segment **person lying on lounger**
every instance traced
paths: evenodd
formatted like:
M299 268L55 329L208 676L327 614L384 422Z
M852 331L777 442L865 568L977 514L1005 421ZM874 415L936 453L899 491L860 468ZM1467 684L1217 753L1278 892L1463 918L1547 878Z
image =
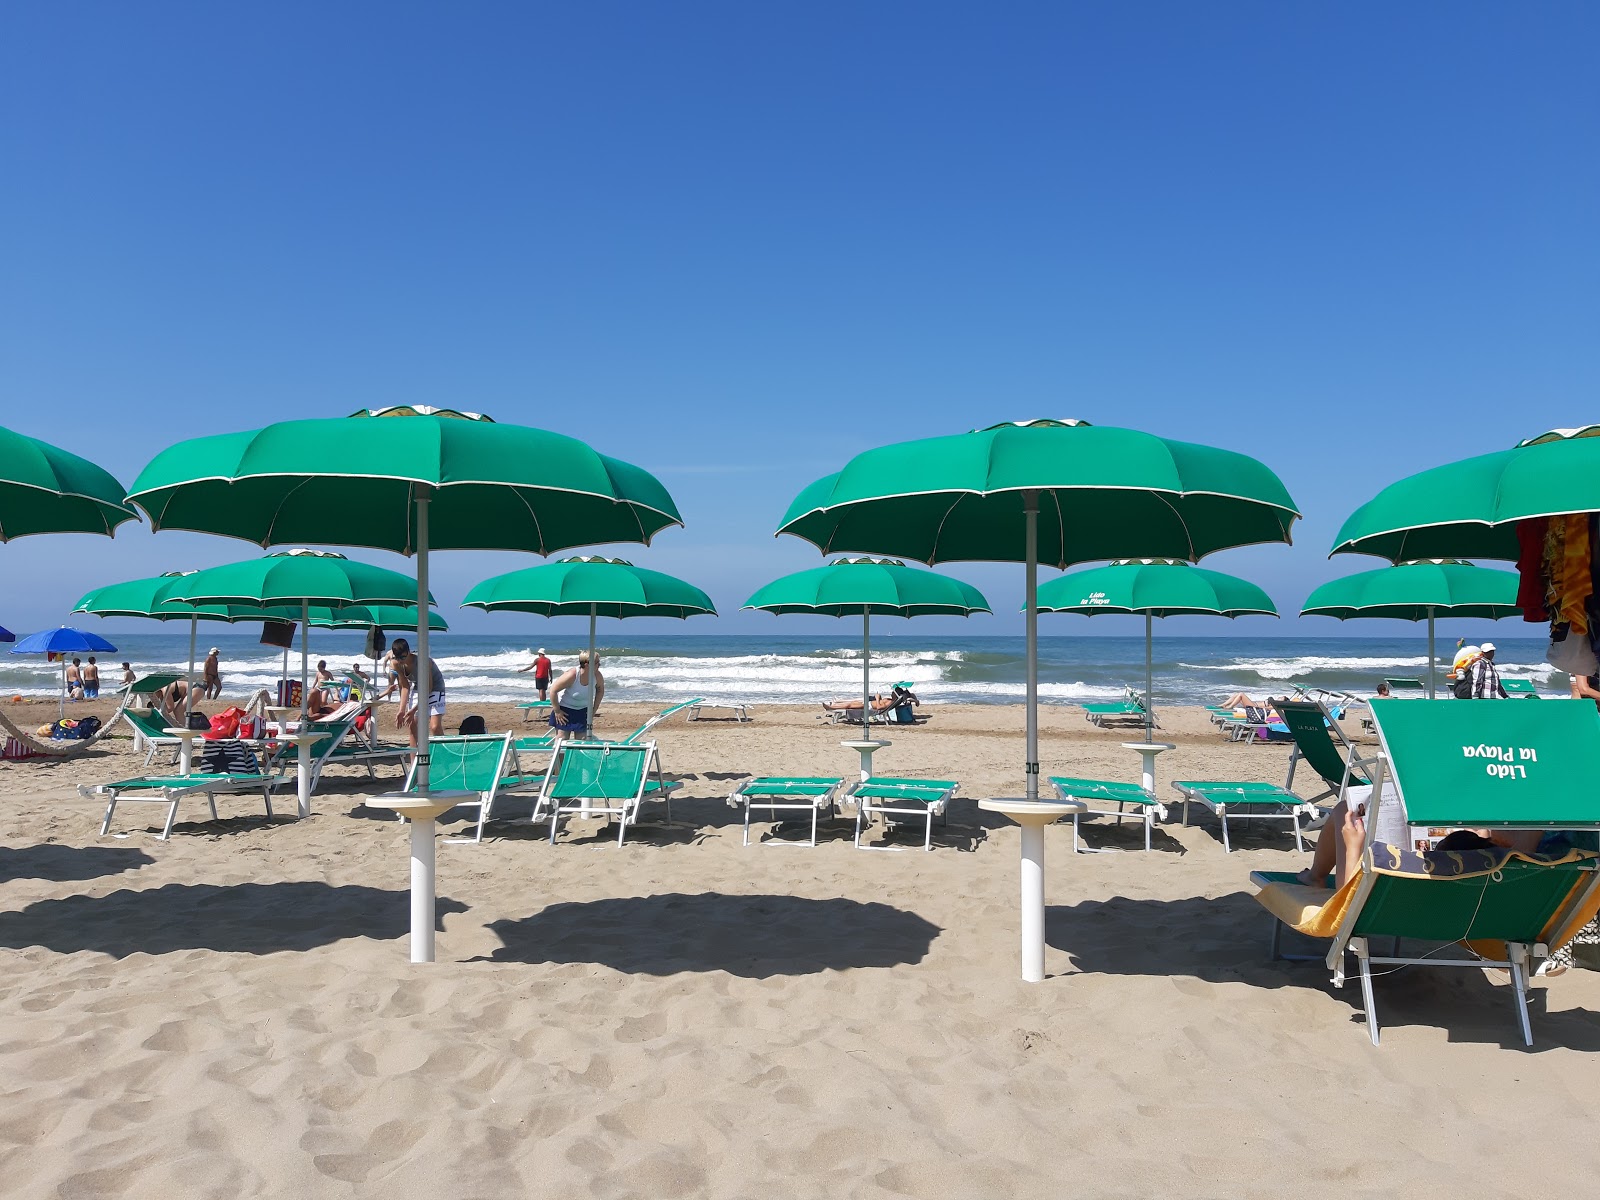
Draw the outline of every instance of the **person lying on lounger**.
M872 696L872 710L874 714L880 714L906 703L920 705L920 701L911 691L897 686L887 695L879 694ZM862 707L862 700L857 697L822 702L824 709L828 711L858 712Z

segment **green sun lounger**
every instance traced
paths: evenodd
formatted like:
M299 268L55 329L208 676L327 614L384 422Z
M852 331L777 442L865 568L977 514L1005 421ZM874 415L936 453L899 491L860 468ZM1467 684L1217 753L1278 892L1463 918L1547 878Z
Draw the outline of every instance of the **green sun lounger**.
M1106 727L1113 724L1145 725L1148 700L1143 694L1131 688L1124 688L1125 694L1123 701L1085 703L1080 705L1090 723L1098 727ZM1159 722L1151 713L1150 719L1153 728L1160 728Z
M822 812L836 810L838 795L845 782L841 777L755 777L742 782L728 797L729 806L735 808L743 807L743 846L750 845L751 808L767 809L771 821L777 822L777 813L781 811L809 812L811 821L810 840L778 838L774 833L764 840L767 844L816 846L818 820Z
M124 707L119 712L134 732L137 740L143 741L147 751L144 765L148 767L158 752L163 749L170 749L175 753L172 761L176 762L183 741L164 732L169 725L168 718L157 709L139 709ZM154 678L173 679L177 676L162 676Z
M1588 701L1553 701L1529 707L1506 700L1420 705L1384 698L1371 703L1383 750L1375 762L1361 867L1341 889L1308 887L1285 873L1257 873L1258 899L1274 918L1272 950L1279 951L1282 924L1331 942L1325 960L1336 986L1343 986L1347 953L1356 956L1370 1039L1379 1044L1372 967L1507 967L1523 1043L1533 1044L1527 1008L1528 979L1542 960L1572 938L1600 907L1600 855L1572 844L1600 830L1600 808L1593 799L1593 781L1600 776L1600 715ZM1568 831L1569 844L1526 854L1498 847L1447 852L1420 852L1373 838L1389 793L1382 785L1387 772L1410 826ZM1407 956L1399 953L1404 939L1461 946L1466 956L1443 958L1437 948ZM1388 956L1373 953L1373 938L1390 939L1394 948Z
M663 800L667 806L667 821L671 821L670 794L682 785L662 779L656 743L566 742L548 767L531 821L535 823L546 815L550 824L550 842L555 843L562 814L603 815L617 818L619 847L624 843L627 827L636 823L645 800Z
M79 792L83 796L106 799L107 804L99 836L107 835L118 803L141 802L164 804L167 808L164 826L157 839L166 841L170 838L179 804L185 799L202 793L208 802L213 822L219 819L215 798L217 794L260 790L264 799L267 820L273 817L271 795L282 776L275 773L224 774L196 772L184 776L138 777L95 785L80 785Z
M1414 678L1385 677L1383 681L1389 686L1393 698L1420 698L1426 696L1426 687L1422 680Z
M1316 806L1284 788L1269 783L1249 781L1174 781L1171 785L1183 798L1182 825L1189 826L1189 804L1198 803L1210 809L1219 820L1225 852L1231 852L1228 824L1229 820L1251 819L1286 820L1292 823L1297 849L1304 851L1302 818L1313 819L1320 813Z
M1167 810L1156 797L1138 784L1065 777L1050 777L1049 781L1061 799L1077 801L1086 805L1116 805L1115 810L1108 807L1085 807L1081 816L1114 816L1120 826L1124 815L1143 822L1145 849L1150 851L1153 827L1158 821L1166 819ZM1073 818L1073 852L1099 852L1080 844L1079 813L1075 812Z
M960 785L954 781L928 780L918 778L876 776L851 787L847 795L856 805L855 847L859 849L874 849L861 846L862 831L875 815L884 817L886 828L892 828L900 817L922 817L925 822L924 850L931 850L931 832L935 816L945 820L949 800ZM884 849L899 849L895 847L878 847Z
M518 761L511 734L448 736L431 738L429 745L429 786L431 790L457 790L477 793L477 801L464 800L458 807L477 807L478 817L474 838L454 840L481 843L484 826L492 817L494 802L499 796L516 792L534 793L545 776L518 774ZM415 765L408 772L405 791L415 790Z
M1502 679L1501 684L1509 698L1542 698L1533 681L1526 679Z
M551 701L547 699L517 703L516 708L522 711L524 724L530 721L536 711L548 712L551 707Z

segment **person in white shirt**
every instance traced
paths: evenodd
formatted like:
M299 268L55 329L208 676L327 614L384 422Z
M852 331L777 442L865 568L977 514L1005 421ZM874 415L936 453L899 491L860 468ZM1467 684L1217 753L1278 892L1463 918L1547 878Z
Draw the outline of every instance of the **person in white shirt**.
M562 673L552 684L550 726L559 735L569 736L581 734L592 729L594 717L604 697L605 683L597 658L592 665L587 651L580 653L577 666Z

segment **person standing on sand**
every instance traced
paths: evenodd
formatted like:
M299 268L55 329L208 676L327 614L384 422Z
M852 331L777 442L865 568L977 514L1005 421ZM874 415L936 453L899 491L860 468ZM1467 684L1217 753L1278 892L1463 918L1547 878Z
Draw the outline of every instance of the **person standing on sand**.
M87 663L82 672L83 695L86 700L98 699L100 681L98 665L95 656L90 656Z
M220 678L219 649L213 645L209 651L203 667L203 683L201 699L214 699L220 697L222 688Z
M81 672L81 660L75 656L65 671L65 683L68 701L76 701L82 698L83 690Z
M555 680L551 688L552 709L548 720L552 729L560 736L580 734L592 729L594 717L605 694L605 680L599 669L598 655L592 665L587 650L579 654L578 666L568 670Z
M417 744L416 720L420 697L416 685L418 662L406 639L396 639L393 645L394 664L400 691L399 711L396 720L396 727L407 729L411 746L415 748ZM430 736L438 736L443 734L443 719L446 709L445 683L436 662L430 658L429 665L430 674L427 701Z
M320 686L326 684L335 682L335 678L332 672L328 669L326 660L319 660L316 667L316 671L315 686Z
M547 701L552 669L551 661L546 657L545 648L540 647L535 661L528 666L519 669L519 673L525 673L531 670L535 673L535 682L539 701Z
M136 681L136 676L129 662L125 661L121 663L122 675L122 686L125 688Z

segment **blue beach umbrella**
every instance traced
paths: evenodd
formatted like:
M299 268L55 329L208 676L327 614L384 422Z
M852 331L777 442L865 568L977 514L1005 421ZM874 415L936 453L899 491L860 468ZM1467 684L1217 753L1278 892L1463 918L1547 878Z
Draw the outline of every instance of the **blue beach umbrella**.
M15 641L15 635L4 627L0 627L0 642L10 642Z
M10 652L14 654L48 654L63 655L78 653L116 653L117 647L97 635L66 626L43 631L26 636L14 645ZM64 706L66 691L66 662L63 656L63 679L59 713L64 716Z

